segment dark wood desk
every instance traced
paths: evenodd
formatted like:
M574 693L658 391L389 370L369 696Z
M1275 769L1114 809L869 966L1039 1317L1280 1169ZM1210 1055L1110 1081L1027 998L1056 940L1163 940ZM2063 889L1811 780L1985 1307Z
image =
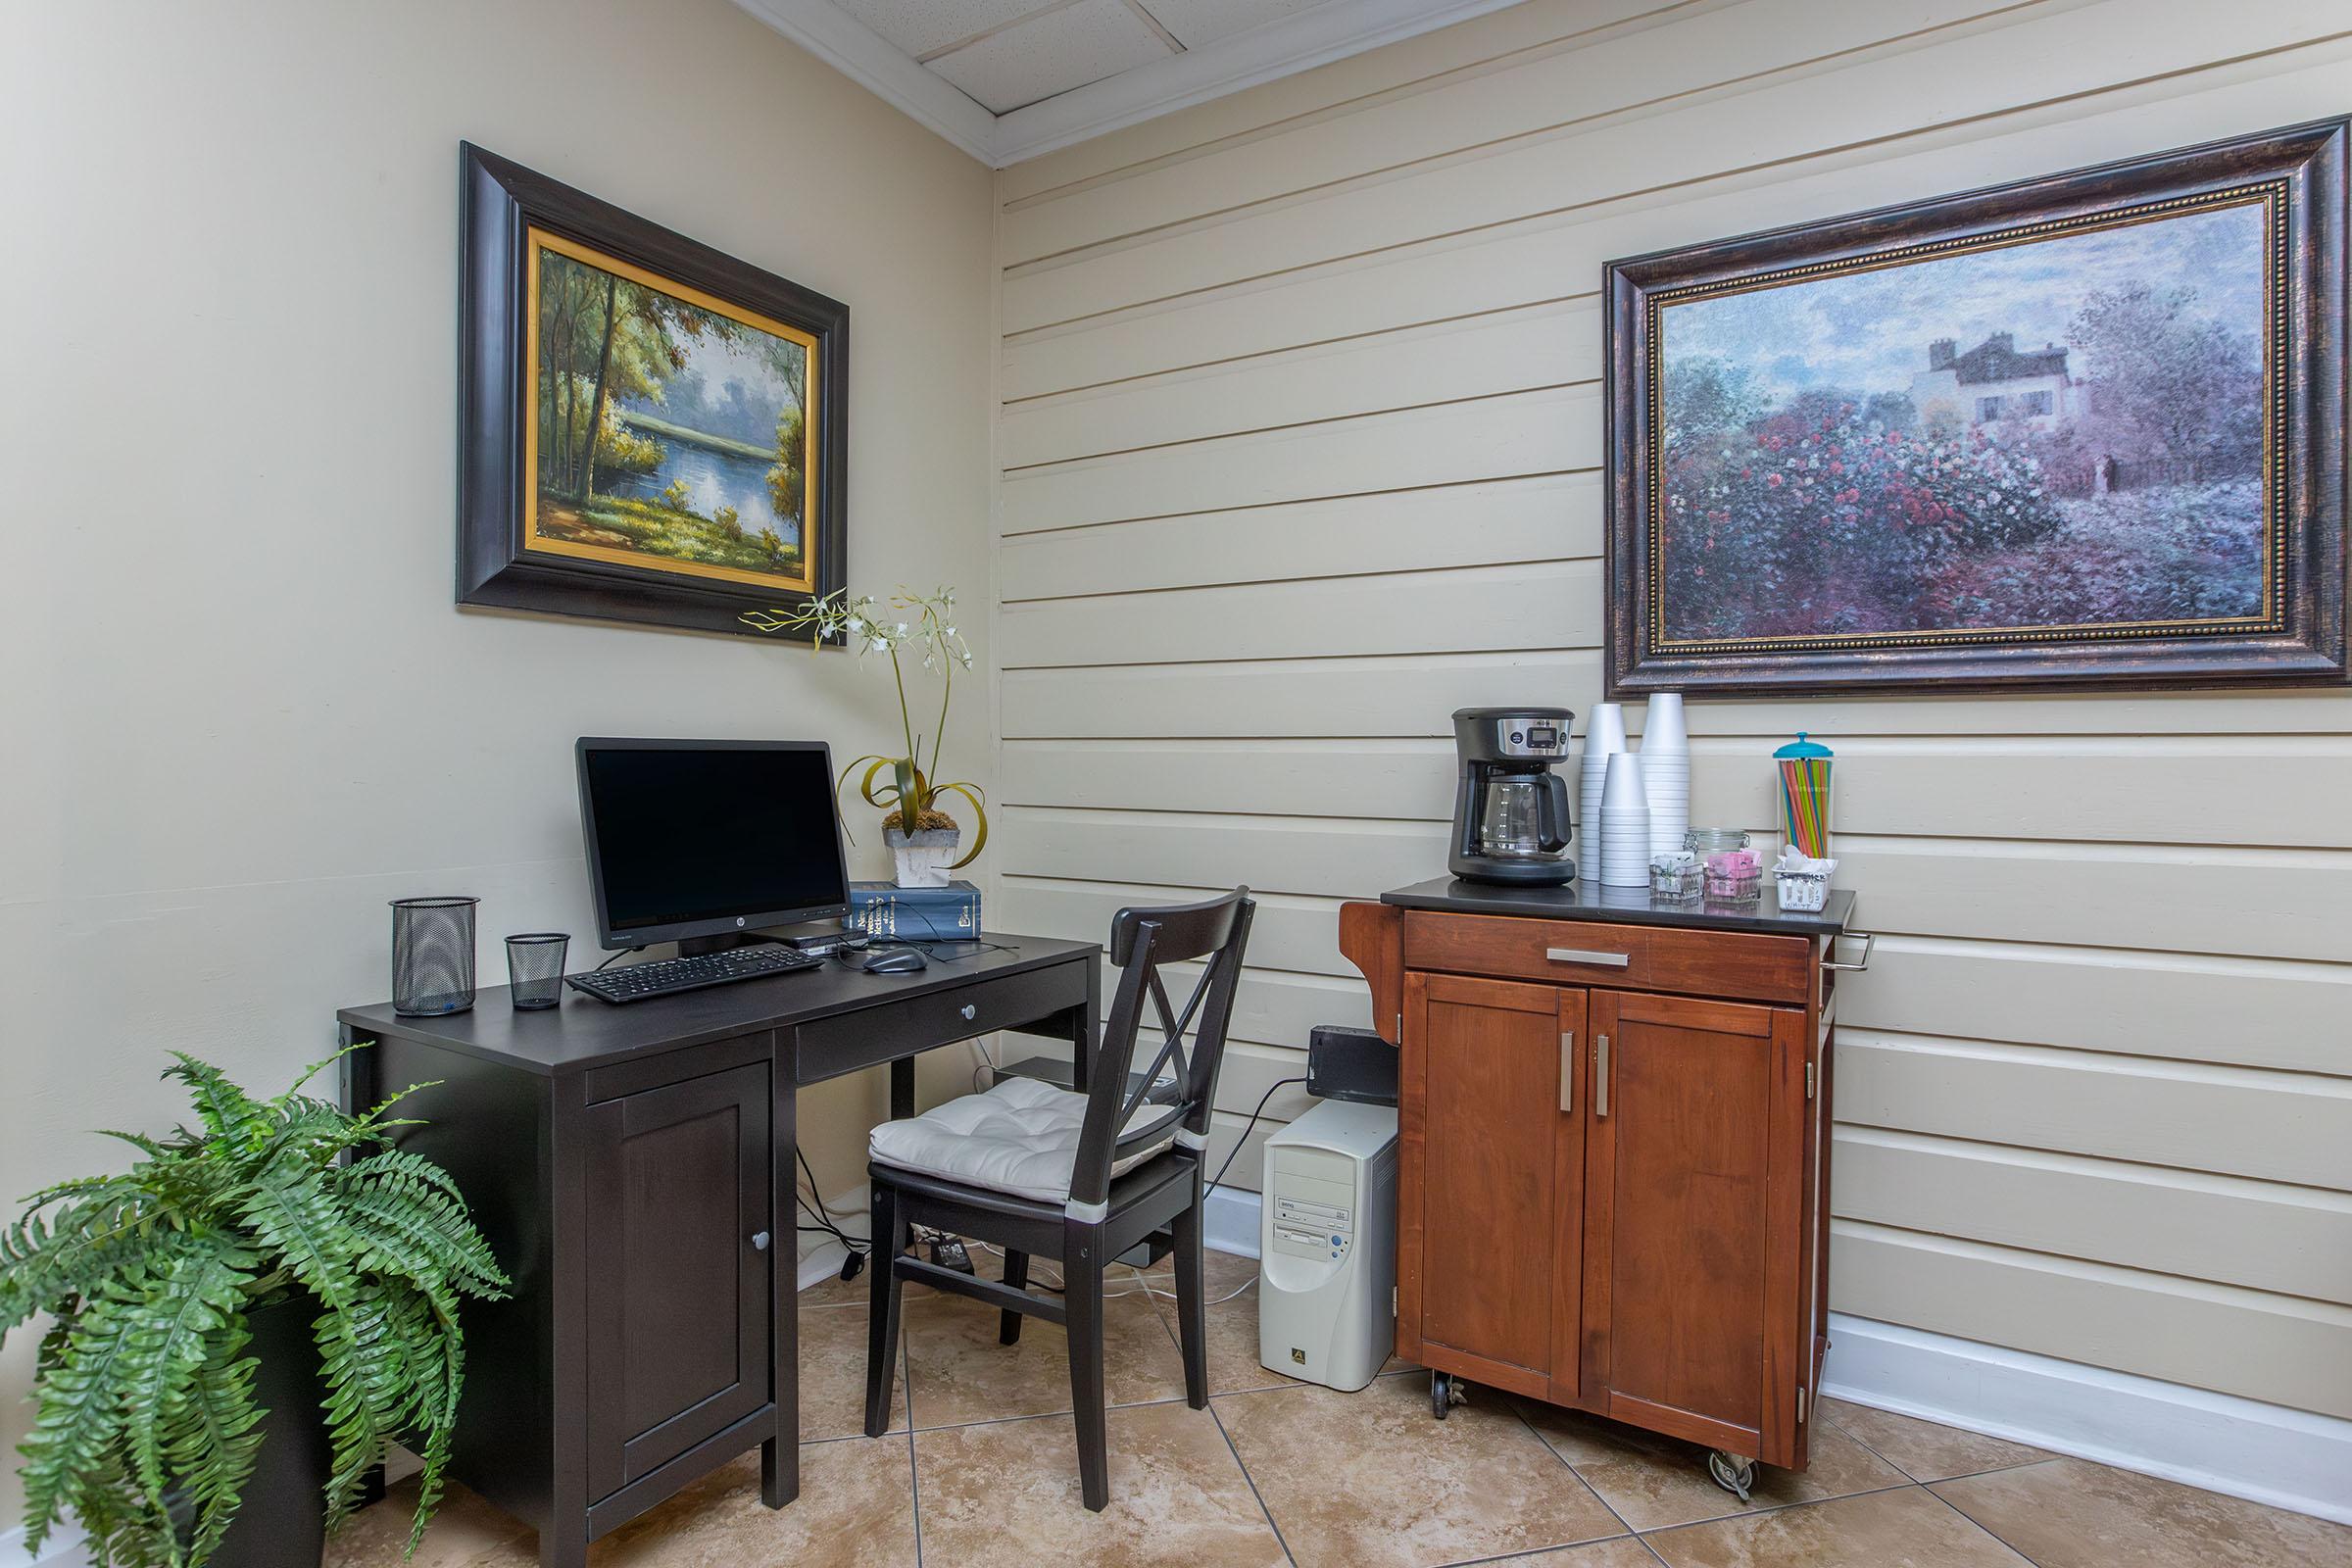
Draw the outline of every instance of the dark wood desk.
M401 1143L448 1168L514 1285L511 1299L468 1308L466 1380L453 1472L500 1507L537 1526L547 1568L580 1568L589 1544L755 1446L762 1451L763 1500L780 1507L798 1494L796 1088L889 1062L893 1117L913 1113L913 1055L998 1030L1071 1041L1081 1089L1100 1007L1099 945L990 932L1001 951L952 949L915 975L869 975L837 965L616 1006L567 991L561 1008L518 1013L504 987L482 991L471 1011L438 1018L399 1017L387 1004L339 1011L344 1041L374 1045L345 1058L345 1103L370 1105L407 1084L430 1083L402 1105L427 1124L402 1130Z

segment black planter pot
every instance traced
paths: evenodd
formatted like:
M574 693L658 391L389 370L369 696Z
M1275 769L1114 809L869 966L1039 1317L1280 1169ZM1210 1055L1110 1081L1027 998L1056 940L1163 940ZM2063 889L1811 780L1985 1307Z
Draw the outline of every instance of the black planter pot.
M267 1410L259 1429L264 1435L254 1473L243 1489L237 1515L209 1562L211 1568L318 1568L324 1551L324 1491L332 1466L332 1449L321 1405L323 1391L320 1359L310 1329L320 1308L306 1293L247 1313L252 1340L246 1353L259 1358L254 1390L256 1402ZM174 1496L173 1512L185 1531L192 1527L192 1510Z

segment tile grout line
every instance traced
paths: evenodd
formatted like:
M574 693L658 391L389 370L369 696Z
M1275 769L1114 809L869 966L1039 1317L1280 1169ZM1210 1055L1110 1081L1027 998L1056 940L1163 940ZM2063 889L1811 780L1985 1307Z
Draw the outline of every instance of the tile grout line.
M1297 1568L1297 1558L1288 1545L1286 1537L1274 1517L1246 1462L1223 1422L1213 1397L1208 1400L1206 1408L1259 1507L1284 1555L1284 1560Z
M1642 1544L1640 1536L1630 1531L1563 1544L1540 1546L1498 1555L1449 1561L1442 1568L1487 1568L1491 1565L1520 1562L1562 1551L1577 1551L1589 1546L1626 1541Z
M1207 1365L1207 1313L1204 1307L1202 1325L1203 1409L1210 1416L1268 1525L1287 1563L1297 1568L1297 1559L1288 1546L1287 1541L1240 1452L1216 1410L1216 1393L1207 1386L1210 1380ZM1183 1353L1182 1339L1177 1325L1171 1323L1156 1299L1148 1296L1154 1313L1181 1358ZM1205 1263L1201 1271L1202 1296L1207 1296ZM1138 1278L1148 1277L1139 1269Z
M1746 1504L1736 1511L1707 1518L1652 1527L1647 1530L1637 1529L1627 1522L1629 1531L1646 1543L1646 1536L1707 1525L1721 1524L1733 1520L1759 1517L1803 1507L1843 1500L1844 1498L1878 1494L1906 1489L1931 1490L1930 1484L1919 1480L1853 1435L1838 1427L1839 1434L1879 1459L1902 1479L1899 1483L1887 1486L1861 1489L1857 1491L1810 1498L1802 1498L1784 1503L1761 1506ZM1585 1483L1614 1515L1615 1510L1589 1478L1585 1477L1580 1467L1567 1460L1538 1431L1537 1436L1554 1455ZM1517 1401L1513 1399L1513 1411L1533 1429ZM1996 1471L1985 1471L1978 1474L1990 1474ZM2016 1468L2012 1466L1995 1469ZM1618 1515L1622 1522L1623 1515ZM1965 1479L1959 1477L1948 1479Z
M1831 1417L1823 1416L1818 1423L1829 1427L1915 1484L1926 1485L1924 1480L1857 1434L1849 1431Z
M1919 1481L1920 1485L1930 1488L1953 1482L1975 1479L2024 1468L2034 1468L2057 1462L2071 1456L2053 1453L2042 1459L2029 1460L2015 1465L1997 1465L1982 1470Z
M1828 1426L1917 1485L1929 1489L1946 1482L1970 1479L2046 1463L2065 1456L2039 1450L2043 1457L2022 1460L2015 1463L1992 1465L1980 1470L1947 1476L1931 1478L1915 1474L1890 1455L1882 1451L1857 1433L1838 1422L1833 1417L1823 1416L1820 1423ZM1952 1428L1956 1431L1967 1432L1966 1428ZM1942 1423L1926 1423L1936 1426Z
M909 1354L903 1324L897 1348L898 1370L904 1377L902 1393L907 1422L906 1445L910 1489L910 1508L915 1549L915 1568L922 1568L923 1560L921 1509L920 1505L919 1467L915 1450L915 1432L911 1408L911 1375Z
M1923 1483L1920 1488L1971 1527L2010 1551L2022 1562L2039 1567L2037 1560L2031 1557L2000 1535L1960 1508L1949 1499L1935 1492L1932 1486Z
M1732 1513L1668 1525L1661 1525L1635 1534L1644 1537L1760 1518L1803 1508L1819 1507L1855 1498L1910 1490L1928 1491L1922 1483L1906 1480L1893 1485L1760 1507L1749 1506Z
M1639 1536L1639 1532L1615 1508L1592 1482L1551 1444L1527 1416L1518 1397L1498 1390L1512 1414L1549 1456L1569 1471L1620 1525L1624 1527L1626 1533Z

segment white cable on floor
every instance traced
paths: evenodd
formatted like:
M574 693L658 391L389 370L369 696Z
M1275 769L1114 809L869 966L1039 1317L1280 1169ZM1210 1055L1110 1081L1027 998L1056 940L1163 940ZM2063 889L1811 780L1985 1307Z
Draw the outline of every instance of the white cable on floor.
M1175 1292L1158 1290L1139 1270L1137 1284L1144 1293L1173 1301L1180 1299ZM1256 1276L1252 1277L1224 1297L1204 1301L1203 1306L1221 1304L1236 1298L1258 1283ZM1110 1299L1137 1294L1133 1288L1117 1291L1104 1291L1103 1299ZM1044 1288L1059 1292L1064 1289L1064 1281L1057 1279L1040 1282ZM1002 1259L1004 1255L1004 1250L990 1244L980 1243L981 1248Z

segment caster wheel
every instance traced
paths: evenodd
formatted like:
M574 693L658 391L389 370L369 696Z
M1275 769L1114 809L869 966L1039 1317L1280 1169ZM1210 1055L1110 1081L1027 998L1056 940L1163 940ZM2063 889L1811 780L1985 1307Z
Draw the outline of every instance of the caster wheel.
M1446 1420L1451 1406L1465 1402L1465 1396L1453 1374L1443 1372L1433 1372L1431 1380L1431 1402L1433 1418Z
M1715 1484L1736 1495L1743 1502L1748 1501L1754 1479L1754 1461L1717 1449L1710 1452L1707 1459L1708 1473Z

